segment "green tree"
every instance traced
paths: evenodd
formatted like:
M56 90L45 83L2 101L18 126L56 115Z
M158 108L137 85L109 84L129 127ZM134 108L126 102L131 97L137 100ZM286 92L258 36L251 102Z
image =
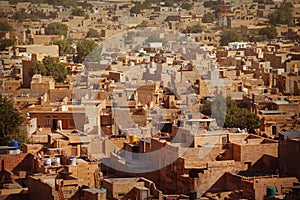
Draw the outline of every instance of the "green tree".
M175 2L173 1L175 0L165 0L165 5L169 7L173 7Z
M192 8L192 4L185 2L183 4L182 2L181 8L187 10L191 10Z
M0 22L0 31L1 31L5 32L12 31L14 30L12 26L6 21L2 21L4 22Z
M12 17L12 19L20 21L24 21L28 19L33 20L39 19L38 18L38 17L29 13L27 13L22 11L18 11L14 13Z
M143 7L141 3L137 2L137 4L135 1L134 5L135 4L130 10L130 13L140 14Z
M27 139L27 133L23 131L20 130L20 126L23 122L24 120L17 109L15 109L12 102L10 101L5 97L3 97L0 93L0 145L8 145L9 141L14 140L18 140L21 146Z
M50 23L46 28L45 31L46 35L62 35L67 36L68 28L68 26L59 22L54 22Z
M97 30L90 28L88 32L87 31L87 36L85 37L90 38L96 38L100 37L100 36Z
M241 104L238 105L233 101L229 98L226 99L226 98L220 95L216 95L212 101L205 101L200 111L204 114L216 119L217 124L222 127L222 126L226 128L240 128L242 129L247 128L249 132L253 132L254 130L255 129L259 127L259 122L258 118L255 114L250 112L250 110L246 108ZM244 107L239 107L239 106L243 106Z
M248 37L249 41L253 42L257 42L268 41L268 40L276 38L277 34L277 33L276 29L272 26L273 27L269 27L263 28L259 30L250 30Z
M60 56L64 56L64 55L72 53L72 48L70 40L65 39L63 40L56 40L52 43L59 46L59 54Z
M203 31L203 27L199 24L195 24L197 25L189 26L187 27L186 30L188 33L201 33Z
M244 40L246 40L246 38L235 30L236 29L227 29L229 30L224 30L221 37L220 42L221 46L225 46L228 45L229 42L238 42Z
M30 71L29 69L29 73L31 77L35 74L47 75L48 74L46 66L42 63L44 62L34 61L31 66Z
M293 16L292 15L292 5L290 4L282 4L278 9L268 15L268 17L270 24L276 26L274 25L281 24L292 25Z
M85 16L85 13L83 9L79 8L74 8L71 13L71 15L78 16Z
M77 45L77 56L75 57L75 61L79 63L82 63L90 52L98 45L92 40L83 39L85 40L81 40Z
M264 36L269 39L273 39L276 38L277 34L275 27L265 27L267 28L263 28L259 30L259 35Z
M213 12L215 16L215 17L217 20L219 16L220 6L218 2L220 1L205 1L203 5L204 5L205 8L211 8L209 9L213 10Z
M13 39L0 39L0 51L2 51L6 49L6 47L13 46L15 42Z
M36 61L33 63L31 67L29 72L32 77L35 74L40 74L46 76L52 76L55 81L58 82L63 82L66 80L67 76L67 70L64 63L60 63L58 58L55 58L48 56L44 58L42 62Z
M231 128L239 128L243 129L246 128L249 132L253 133L255 129L259 127L259 123L258 118L256 115L257 114L251 113L248 109L244 108L241 108L236 106L232 106L234 107L231 107L227 110L225 120L224 127Z
M250 30L248 34L248 38L250 42L257 42L266 41L267 39L265 35L259 35L259 31L261 30L253 29L255 30Z
M214 14L209 12L207 14L206 12L203 16L202 22L205 23L211 23L215 21L216 19Z
M211 100L205 100L203 104L204 105L200 107L200 112L205 115L209 115L210 116L212 112L211 110L211 106L212 102Z

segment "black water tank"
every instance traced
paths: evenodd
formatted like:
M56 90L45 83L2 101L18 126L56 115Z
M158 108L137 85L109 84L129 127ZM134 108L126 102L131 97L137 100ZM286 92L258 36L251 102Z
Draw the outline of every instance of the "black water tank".
M196 200L197 198L197 192L195 191L190 191L189 196L189 200Z
M178 128L179 127L183 127L183 120L178 120L177 123Z

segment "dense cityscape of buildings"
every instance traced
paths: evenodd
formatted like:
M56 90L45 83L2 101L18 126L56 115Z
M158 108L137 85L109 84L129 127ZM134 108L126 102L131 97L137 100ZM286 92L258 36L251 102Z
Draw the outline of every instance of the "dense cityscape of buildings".
M194 199L208 200L224 199L228 200L245 199L259 200L300 199L300 0L207 0L179 1L171 0L159 1L155 0L135 1L124 0L86 1L9 0L0 2L0 199L81 200L124 199L139 200L154 199L161 200Z

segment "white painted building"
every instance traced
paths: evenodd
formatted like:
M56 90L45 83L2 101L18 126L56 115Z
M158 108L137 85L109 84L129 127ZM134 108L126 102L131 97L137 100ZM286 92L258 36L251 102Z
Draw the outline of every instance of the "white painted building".
M228 49L230 50L234 50L244 48L246 48L248 43L246 42L231 42L229 43L228 44Z

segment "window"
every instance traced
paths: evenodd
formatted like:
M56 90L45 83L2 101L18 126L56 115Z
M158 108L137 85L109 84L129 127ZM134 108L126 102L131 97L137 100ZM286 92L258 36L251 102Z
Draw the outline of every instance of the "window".
M271 128L271 133L272 135L276 135L277 133L277 126L276 125L272 125Z
M22 53L26 52L26 48L19 48L19 52Z
M125 196L125 193L118 193L118 197L122 197Z

